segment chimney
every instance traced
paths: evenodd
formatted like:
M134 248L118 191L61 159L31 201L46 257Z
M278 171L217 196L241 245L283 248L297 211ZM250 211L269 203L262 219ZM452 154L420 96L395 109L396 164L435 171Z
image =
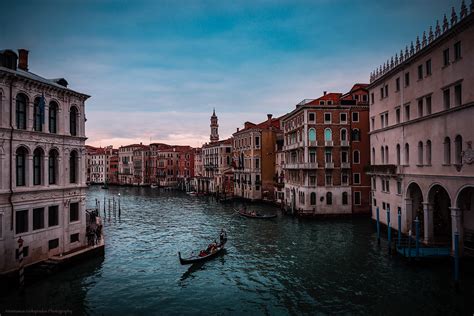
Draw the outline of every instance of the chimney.
M328 91L323 91L324 96L326 96L327 92Z
M25 49L18 49L19 57L18 64L18 68L25 71L28 71L28 55L29 51Z
M239 132L239 127L237 127L237 132Z

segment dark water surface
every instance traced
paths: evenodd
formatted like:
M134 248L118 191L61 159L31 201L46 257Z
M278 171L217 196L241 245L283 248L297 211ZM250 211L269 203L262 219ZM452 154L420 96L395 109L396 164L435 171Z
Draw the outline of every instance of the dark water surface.
M20 308L73 310L76 314L139 315L168 314L301 314L328 313L373 314L472 314L474 310L474 268L468 265L463 268L460 292L453 288L451 264L414 265L388 255L385 240L378 247L372 222L366 219L305 221L283 216L278 211L278 218L271 220L254 220L233 216L233 205L219 203L209 198L188 196L182 193L146 188L111 188L107 191L93 186L88 193L88 207L93 207L96 199L121 195L122 217L106 217L105 222L106 246L105 258L92 260L70 268L52 277L28 286L23 297L14 292L9 296L0 298L0 310ZM229 235L226 254L199 266L180 266L176 252L186 253L206 246L210 239L217 237L221 227L226 227ZM262 205L259 209L264 209L270 213L277 212L274 207Z

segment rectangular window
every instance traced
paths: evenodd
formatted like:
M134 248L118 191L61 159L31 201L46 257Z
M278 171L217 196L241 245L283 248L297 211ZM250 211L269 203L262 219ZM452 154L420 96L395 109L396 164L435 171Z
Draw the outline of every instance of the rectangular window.
M376 129L375 128L375 118L373 117L371 118L371 122L372 130Z
M385 187L386 189L386 192L390 192L389 180L388 179L384 181L386 181Z
M428 76L432 74L431 59L430 59L426 61L426 76Z
M309 176L310 185L311 185L315 186L316 184L316 176L312 175L313 176Z
M396 108L396 122L397 124L400 123L400 107Z
M426 115L430 115L432 113L431 106L431 96L427 96L425 101L426 105Z
M24 210L20 211L17 211L15 215L16 216L15 221L16 219L16 231L15 229L16 234L27 232L28 232L28 210Z
M405 87L408 87L410 84L410 79L409 72L408 72L406 73L405 74Z
M57 239L49 240L48 245L48 249L50 250L58 248L59 244L59 238L55 238Z
M74 233L76 234L71 234L70 237L70 243L78 242L79 240L79 233Z
M400 91L400 78L398 78L400 77L396 78L396 91Z
M309 120L310 122L314 122L315 120L315 113L309 113Z
M374 104L374 93L371 93L371 104Z
M3 238L3 214L0 214L0 239Z
M383 99L384 97L384 89L382 86L380 89L380 98Z
M260 146L260 137L255 137L255 145L258 149Z
M384 128L385 127L385 123L384 114L381 114L380 116L381 128Z
M79 219L79 203L75 202L77 203L70 203L70 222L78 221Z
M33 230L43 229L44 227L44 208L37 208L33 209Z
M349 183L348 174L347 172L343 172L341 176L341 179L342 185L348 185Z
M260 167L260 160L261 159L257 158L255 160L255 165L256 169L259 169Z
M385 85L384 89L385 87L385 97L388 97L388 85Z
M405 106L405 121L409 121L410 119L410 105L408 104L406 105Z
M325 183L327 186L331 186L332 184L332 175L331 173L327 173L325 176Z
M381 181L382 179L382 192L385 192L386 191L385 186L385 181L382 177Z
M377 206L377 202L375 198L373 200L373 205L376 206Z
M361 205L361 192L357 191L355 192L354 193L354 204L357 205Z
M355 122L359 122L359 112L353 112L352 115L352 121Z
M341 154L341 162L343 163L347 163L348 161L348 152L346 151L342 151Z
M319 103L320 105L324 105L325 103L322 99Z
M461 84L459 84L454 87L455 97L455 106L459 106L462 105L462 88Z
M397 181L397 194L402 194L402 186L401 181Z
M340 113L340 123L342 124L346 124L347 122L347 114L345 113Z
M59 222L59 218L58 207L57 205L55 206L49 206L48 211L48 227L57 226Z
M422 80L423 78L423 67L424 66L420 65L418 67L418 80Z
M443 98L444 108L445 110L450 108L450 92L449 88L443 91Z
M421 97L418 101L418 117L422 117L423 115L423 100Z
M384 201L382 204L382 209L385 210L386 208L386 204Z
M328 163L332 162L332 153L331 149L326 149L325 154L325 162Z
M449 64L449 47L447 50L446 48L443 52L443 58L444 66L448 66Z
M454 44L454 48L455 60L457 60L461 59L462 55L461 57L461 42L458 42Z
M353 176L353 183L356 184L360 184L360 173L354 173Z
M324 113L324 123L328 123L330 124L332 122L331 117L331 113Z

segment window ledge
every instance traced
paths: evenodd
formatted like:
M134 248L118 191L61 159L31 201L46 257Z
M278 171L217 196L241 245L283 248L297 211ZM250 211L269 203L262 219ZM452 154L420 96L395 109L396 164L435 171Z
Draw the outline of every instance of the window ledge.
M451 166L451 164L442 164L442 166Z
M420 164L415 165L418 167L424 167L424 165Z

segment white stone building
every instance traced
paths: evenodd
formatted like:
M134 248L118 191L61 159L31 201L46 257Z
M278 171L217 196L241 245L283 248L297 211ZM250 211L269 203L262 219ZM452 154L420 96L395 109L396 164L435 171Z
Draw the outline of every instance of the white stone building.
M2 50L0 54L0 236L0 273L18 269L17 246L20 236L24 241L24 263L28 265L61 253L69 252L86 245L86 223L85 200L86 195L85 160L85 102L90 96L69 89L66 79L46 79L28 71L28 51L20 49L17 53L11 50Z
M474 24L473 4L468 9L463 2L459 16L453 9L449 22L445 16L443 22L430 29L408 47L371 74L370 94L371 142L371 166L373 199L372 218L376 218L376 209L380 209L380 218L386 225L388 209L391 228L398 229L397 213L401 212L403 233L415 232L414 220L418 217L421 223L421 237L427 244L444 243L449 246L456 232L460 235L461 251L473 250L474 246L474 154L472 147L474 136L473 120L474 116Z

